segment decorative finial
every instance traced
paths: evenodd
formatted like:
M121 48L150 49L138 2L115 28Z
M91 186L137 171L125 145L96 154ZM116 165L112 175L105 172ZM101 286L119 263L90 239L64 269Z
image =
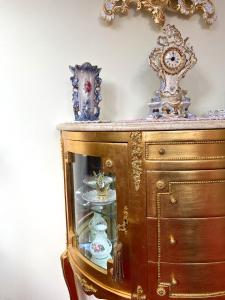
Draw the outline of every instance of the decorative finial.
M99 172L98 175L95 171L94 174L96 181L96 188L99 200L105 200L107 198L110 185L110 183L105 180L105 176L104 173Z

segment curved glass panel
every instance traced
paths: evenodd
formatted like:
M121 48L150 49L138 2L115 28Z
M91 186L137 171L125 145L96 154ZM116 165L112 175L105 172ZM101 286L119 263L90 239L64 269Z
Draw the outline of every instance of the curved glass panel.
M73 173L74 217L74 229L77 239L77 246L79 250L84 256L97 265L107 270L107 261L112 258L113 246L116 240L116 194L115 183L116 179L114 174L104 174L102 171L102 161L100 157L89 156L78 154L74 154L73 165Z

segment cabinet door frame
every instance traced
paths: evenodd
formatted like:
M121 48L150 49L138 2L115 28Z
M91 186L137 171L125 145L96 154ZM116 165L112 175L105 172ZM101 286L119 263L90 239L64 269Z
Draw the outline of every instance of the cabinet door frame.
M66 210L67 230L67 248L69 251L69 257L77 270L87 276L97 285L111 292L113 288L123 290L129 299L129 295L124 291L129 291L131 282L130 267L130 243L131 233L128 228L130 224L125 224L127 218L129 219L129 215L127 216L127 211L129 213L129 202L130 196L129 191L128 168L128 143L120 143L88 141L63 140L65 191ZM111 274L112 262L109 261L107 270L101 268L90 261L81 254L76 246L76 240L74 226L75 219L73 213L74 209L73 205L72 176L72 163L73 155L71 154L77 154L101 157L103 172L107 173L108 172L113 173L116 177L117 207L117 224L122 225L118 227L118 239L123 243L124 251L126 255L124 259L125 273L125 280L121 283L116 283L112 281Z

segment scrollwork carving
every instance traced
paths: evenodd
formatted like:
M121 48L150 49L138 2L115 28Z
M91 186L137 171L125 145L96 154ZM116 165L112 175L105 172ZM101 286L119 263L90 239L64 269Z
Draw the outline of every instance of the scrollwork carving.
M146 295L145 295L142 287L140 286L137 287L137 291L136 293L132 295L132 300L145 300L147 299Z
M80 275L76 273L75 276L78 280L84 291L86 293L90 295L91 294L95 294L97 291L97 289L95 288L84 279L80 277Z
M131 6L135 6L137 11L146 11L150 13L155 23L163 26L165 22L165 13L167 9L172 10L181 14L189 16L197 12L201 12L206 23L211 24L215 21L216 17L215 11L215 7L212 0L192 0L188 1L184 0L105 0L102 12L102 16L105 20L109 22L114 20L116 14L127 14Z
M141 182L141 177L143 170L143 164L142 159L143 155L142 150L142 133L140 132L132 132L131 135L131 148L132 146L131 154L131 158L132 174L135 190L135 191L139 191Z
M118 231L124 232L126 235L128 231L128 222L129 224L128 217L129 213L128 211L128 207L126 206L124 207L123 216L123 222L122 224L118 224Z

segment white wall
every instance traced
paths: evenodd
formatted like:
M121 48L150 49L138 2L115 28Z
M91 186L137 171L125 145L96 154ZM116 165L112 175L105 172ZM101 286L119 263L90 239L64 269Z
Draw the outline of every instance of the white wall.
M65 247L65 233L63 183L59 141L59 135L55 128L57 123L73 120L68 65L89 61L102 67L103 89L102 117L106 119L124 119L139 118L146 115L146 106L158 84L156 76L148 67L147 58L151 50L156 44L156 40L159 30L148 17L131 13L129 18L119 18L112 27L103 25L99 18L99 12L102 0L38 0L0 0L0 91L1 111L0 124L1 128L0 159L0 300L64 300L69 299L62 275L59 258ZM225 108L225 20L224 15L225 1L217 0L218 22L208 30L197 15L188 21L171 14L166 20L178 26L186 36L190 36L199 60L198 64L188 75L182 85L189 90L193 101L192 112L204 112L212 108Z

